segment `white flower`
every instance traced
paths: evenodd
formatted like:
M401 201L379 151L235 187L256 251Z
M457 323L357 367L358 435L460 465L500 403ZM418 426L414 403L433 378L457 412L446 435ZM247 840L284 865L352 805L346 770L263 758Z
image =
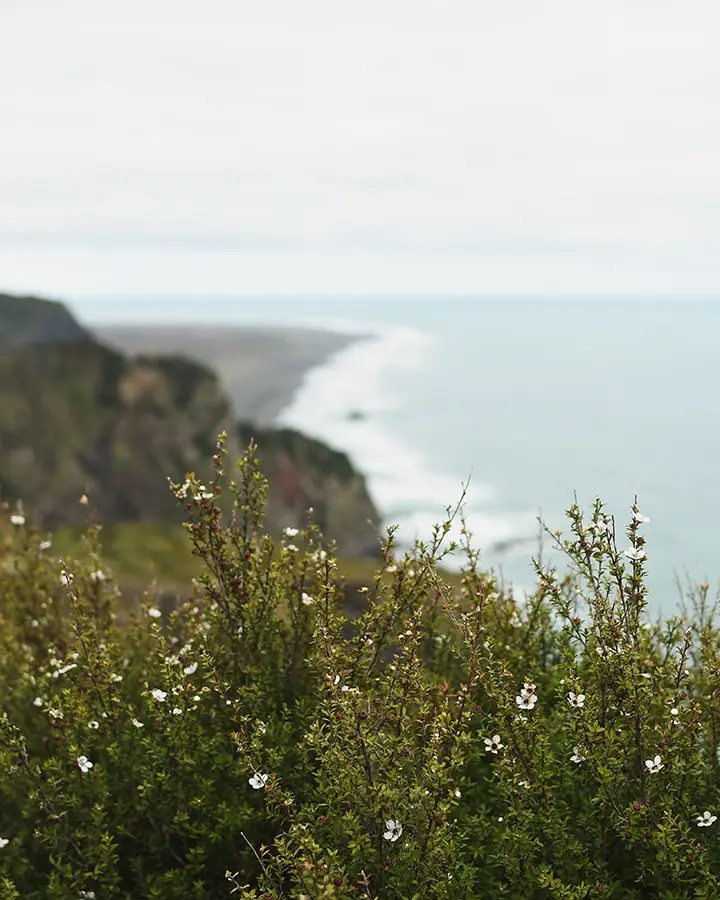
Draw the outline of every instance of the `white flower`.
M717 820L717 816L712 814L708 811L705 811L702 816L699 816L696 824L700 827L709 827Z
M303 592L301 598L303 604L307 606L312 605L313 601L313 598L309 595L307 593Z
M81 890L79 896L80 900L96 900L96 895L94 891L87 891Z
M9 842L9 839L4 838L0 838L0 849L4 848Z
M648 769L650 773L656 773L660 771L663 767L660 756L656 755L653 760L646 760L645 764Z
M44 551L51 548L52 544L52 540L45 540L40 543L38 548L40 551Z
M183 673L186 675L191 675L195 673L198 667L198 663L195 662L183 668Z
M172 709L172 714L177 716L182 714L182 709L176 707Z
M605 519L599 516L597 523L589 525L587 531L594 531L598 534L603 534L610 533L612 529L612 524L611 520Z
M523 694L516 696L516 704L522 709L533 710L538 698L534 693L529 694L523 693Z
M573 763L579 764L587 759L583 756L582 756L578 747L576 746L574 749L574 753L570 758Z
M638 511L633 515L633 521L638 524L641 524L650 522L650 519Z
M255 789L263 789L269 778L268 774L261 773L255 773L249 780L249 784Z
M53 678L57 678L78 667L76 663L72 663L57 669L53 674Z
M286 547L287 551L292 552L299 552L298 547L291 543L286 545Z
M639 562L646 558L646 554L642 549L638 548L630 547L625 552L625 556L629 559L634 562Z
M383 836L386 840L393 842L397 841L402 834L403 829L399 821L390 819L385 821L386 830Z
M674 707L672 708L671 708L670 712L672 716L676 716L680 713L679 712L678 708Z
M584 705L585 695L583 694L576 695L574 692L569 692L567 699L570 705L577 708L582 708Z
M109 681L113 683L118 683L122 682L123 678L123 676L119 674L115 673L111 673L109 677Z
M90 573L89 577L92 582L97 583L103 582L107 578L102 570L97 570Z
M80 769L83 773L87 773L93 766L93 764L85 755L81 755L81 756L77 758L77 764Z
M299 529L294 528L290 527L286 527L283 532L286 537L291 538L296 537L299 533Z
M154 607L150 607L147 612L148 615L153 618L158 618L162 617L162 612L158 608Z
M496 735L491 738L484 738L485 747L486 751L493 752L491 753L497 754L499 749L502 749L503 745L499 735Z
M10 516L10 522L15 526L20 526L24 525L26 520L24 515L18 513Z
M185 496L189 493L191 486L190 480L186 479L184 483L176 489L176 496L180 498Z
M42 707L43 703L43 701L40 697L36 697L34 701L33 700L33 705L37 707Z
M532 683L525 682L520 692L522 696L527 697L532 696L536 688L536 684Z
M95 720L92 720L88 722L88 728L92 729L93 730L97 730L99 727L99 722Z
M390 574L394 574L398 569L397 565L393 564L386 566L386 572Z
M64 586L68 586L73 582L74 576L70 573L64 570L62 570L60 574L60 581Z
M150 692L152 697L159 702L164 702L167 696L167 692L165 692L160 689L155 689Z
M144 723L140 722L137 718L132 718L131 720L134 727L139 728L137 729L144 727Z

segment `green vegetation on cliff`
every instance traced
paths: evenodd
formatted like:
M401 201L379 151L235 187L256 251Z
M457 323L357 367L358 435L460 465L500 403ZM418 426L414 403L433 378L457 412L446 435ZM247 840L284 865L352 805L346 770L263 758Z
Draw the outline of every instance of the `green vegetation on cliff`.
M12 295L0 294L0 351L16 346L54 342L76 341L88 336L87 332L75 319L62 303L33 297L23 297Z
M379 518L361 475L353 470L346 456L295 431L280 431L237 422L235 412L217 374L206 365L181 356L129 356L92 338L60 304L26 298L7 298L0 308L13 314L15 325L0 357L0 497L12 504L22 501L28 517L39 526L52 528L86 522L87 510L78 500L87 495L96 518L103 523L178 523L180 514L167 488L167 477L180 481L190 471L205 479L211 476L209 464L219 432L228 433L228 452L237 459L252 438L258 445L263 468L271 483L267 507L267 529L277 537L285 526L303 527L310 506L328 537L337 541L339 552L349 556L377 555ZM37 323L67 320L76 327L66 329L67 340L39 341L39 334L51 334Z

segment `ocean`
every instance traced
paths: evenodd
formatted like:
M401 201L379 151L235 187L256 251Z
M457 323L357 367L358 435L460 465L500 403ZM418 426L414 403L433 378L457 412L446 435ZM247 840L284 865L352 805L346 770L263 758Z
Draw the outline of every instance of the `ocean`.
M346 451L368 480L369 488L387 524L399 524L398 539L405 545L429 537L431 529L460 498L465 484L467 521L486 566L492 566L520 595L534 588L531 556L538 552L541 517L550 529L570 530L565 511L575 500L588 512L598 495L615 517L621 546L635 494L642 512L652 520L645 527L651 613L668 616L678 611L679 584L709 580L713 596L720 582L720 416L717 394L720 383L720 300L649 298L226 298L134 298L73 301L72 306L86 321L189 321L307 325L356 333L359 339L309 375L279 420ZM543 560L563 565L546 535L543 541Z

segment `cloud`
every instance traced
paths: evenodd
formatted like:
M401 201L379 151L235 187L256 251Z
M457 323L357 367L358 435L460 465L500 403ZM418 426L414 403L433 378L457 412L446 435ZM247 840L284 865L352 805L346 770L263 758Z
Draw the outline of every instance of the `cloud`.
M88 0L29 0L0 10L3 146L0 170L0 275L6 286L67 292L202 289L204 268L216 289L230 291L396 290L412 292L428 286L465 292L590 291L718 290L720 215L720 117L715 98L720 62L712 42L720 24L720 6L701 2L682 8L674 2L530 2L368 0L355 6L324 0L265 0L261 3L128 0L110 9Z

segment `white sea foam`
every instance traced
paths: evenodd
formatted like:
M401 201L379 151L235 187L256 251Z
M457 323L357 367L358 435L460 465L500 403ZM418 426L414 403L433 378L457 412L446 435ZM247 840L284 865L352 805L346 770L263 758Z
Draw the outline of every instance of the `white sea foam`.
M394 390L396 375L421 368L433 348L434 341L430 335L409 327L384 328L373 333L367 325L346 320L307 323L358 336L359 340L335 355L324 365L309 372L290 406L279 417L278 424L299 429L347 453L354 465L365 474L369 489L386 524L399 525L398 543L405 547L430 537L433 525L445 519L445 509L459 501L463 490L462 478L443 472L426 448L413 447L402 436L402 424L408 401ZM484 548L535 532L534 518L526 515L495 514L488 511L487 504L497 499L492 487L473 478L467 488L465 511L469 530L473 532L475 545ZM450 533L450 539L459 537L459 528Z

